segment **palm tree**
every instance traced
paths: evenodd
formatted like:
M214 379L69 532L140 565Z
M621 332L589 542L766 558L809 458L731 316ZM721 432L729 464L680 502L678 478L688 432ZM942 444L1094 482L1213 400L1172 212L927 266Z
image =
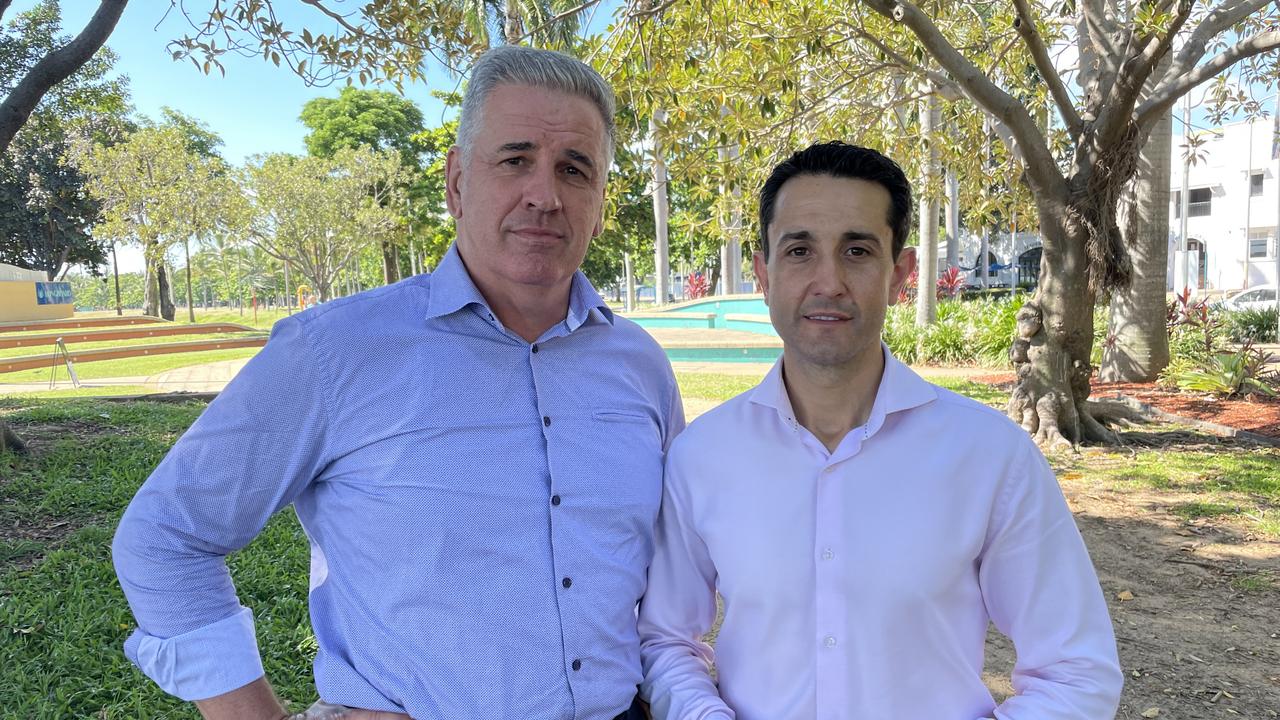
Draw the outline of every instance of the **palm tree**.
M1172 111L1164 114L1156 123L1138 158L1138 168L1121 205L1121 225L1133 264L1133 279L1129 288L1114 293L1111 300L1107 339L1104 343L1099 375L1104 382L1151 382L1169 362L1169 350L1166 326L1166 283L1169 223L1169 195L1171 166Z
M535 47L564 50L573 46L579 28L578 13L572 11L582 5L576 0L457 0L462 10L466 29L484 47L499 44L517 45L526 40Z

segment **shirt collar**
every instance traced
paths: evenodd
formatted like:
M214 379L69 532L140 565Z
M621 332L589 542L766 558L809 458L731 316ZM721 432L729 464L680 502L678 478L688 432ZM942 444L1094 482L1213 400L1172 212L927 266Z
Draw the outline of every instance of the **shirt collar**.
M881 343L885 366L872 408L866 424L865 436L869 438L879 430L888 415L921 406L938 398L936 389L907 366L896 359L886 345ZM752 403L775 409L784 423L796 430L799 426L782 375L783 358L779 359L749 397Z
M427 319L442 317L472 305L479 305L488 313L492 312L486 300L475 285L454 243L432 273L426 315ZM581 271L576 271L572 277L568 312L565 321L569 331L573 331L594 317L612 325L614 321L614 314Z

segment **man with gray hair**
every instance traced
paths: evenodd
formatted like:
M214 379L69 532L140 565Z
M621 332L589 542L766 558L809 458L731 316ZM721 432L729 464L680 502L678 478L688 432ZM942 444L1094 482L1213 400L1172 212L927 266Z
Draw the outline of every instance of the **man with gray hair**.
M635 608L646 584L665 448L685 424L674 378L661 348L635 324L614 316L578 269L591 239L601 232L604 190L613 143L613 95L601 77L582 62L551 52L504 46L487 52L474 68L460 120L459 143L447 155L447 206L457 225L457 241L432 274L330 302L276 323L271 340L178 442L136 496L120 522L113 548L116 570L139 626L124 646L131 661L169 693L195 702L206 718L275 719L289 717L264 676L250 610L240 605L223 560L255 537L273 513L292 503L311 546L310 614L318 648L313 670L321 701L299 717L374 720L408 717L607 720L642 716L634 698L641 676Z

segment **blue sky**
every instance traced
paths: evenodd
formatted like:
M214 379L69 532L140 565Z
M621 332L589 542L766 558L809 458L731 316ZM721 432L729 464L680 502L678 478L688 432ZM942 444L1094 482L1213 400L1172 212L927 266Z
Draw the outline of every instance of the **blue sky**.
M297 118L306 102L315 97L337 97L341 83L328 87L309 87L296 74L258 58L224 55L225 77L216 71L207 77L189 61L175 62L166 47L169 42L184 35L190 26L176 9L165 15L170 3L163 0L135 0L129 3L107 44L118 54L117 72L128 77L132 104L138 113L158 120L162 106L172 107L203 122L224 140L222 151L228 162L237 163L254 154L272 152L306 153L303 140L307 130ZM430 89L455 89L458 80L442 70L429 74L428 85L405 86L405 95L422 107L427 126L436 126L452 115L430 93ZM95 0L66 0L62 1L63 33L72 36L78 33L99 5ZM118 249L121 273L142 271L144 263L139 249L122 244ZM315 31L325 26L312 18L292 0L278 4ZM36 0L16 0L5 15L6 21L37 4Z
M129 77L132 102L138 112L158 119L161 107L170 106L204 122L224 139L224 156L235 164L254 154L268 152L306 152L302 142L307 130L297 118L304 104L314 97L335 97L341 84L328 87L309 87L287 68L278 67L257 57L224 56L225 78L216 71L207 77L189 61L174 62L165 46L188 31L189 25L177 9L170 11L168 1L137 0L129 3L107 44L119 55L118 71ZM64 33L76 35L99 4L92 0L64 0L62 7ZM406 95L423 109L427 124L432 127L448 117L441 102L432 97L424 84L406 88ZM325 27L322 20L313 20L305 8L298 8L293 0L286 0L278 6L297 8L288 14L317 32ZM458 81L443 71L428 76L433 89L453 89ZM9 18L36 5L35 0L17 0L6 14ZM188 3L194 10L205 3Z

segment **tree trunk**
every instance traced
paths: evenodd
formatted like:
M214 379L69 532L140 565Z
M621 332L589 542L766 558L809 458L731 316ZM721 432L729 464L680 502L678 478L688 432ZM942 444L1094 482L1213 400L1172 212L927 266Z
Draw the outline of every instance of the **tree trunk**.
M17 436L7 424L6 420L0 419L0 453L9 450L18 453L26 452L26 446L22 439Z
M122 309L121 290L119 276L117 255L115 242L112 242L112 260L113 272L115 283L115 288L117 315L122 317L123 313Z
M630 253L624 253L623 257L624 265L625 299L625 307L628 312L634 312L636 305L636 290L634 268L632 257Z
M1008 414L1044 446L1068 445L1085 441L1114 442L1115 437L1088 414L1086 403L1090 390L1093 297L1089 289L1086 251L1087 229L1071 218L1088 215L1073 208L1041 208L1039 214L1044 243L1039 284L1035 296L1018 312L1014 343L1009 353L1018 377L1009 401Z
M399 281L400 277L398 259L395 247L391 241L384 239L381 243L381 251L383 263L384 284L389 285Z
M916 325L928 325L934 323L937 317L937 295L936 291L938 270L937 266L939 205L933 187L939 172L939 152L934 139L934 131L940 120L940 111L936 97L930 93L921 101L920 112L921 137L927 149L927 156L924 161L923 176L919 188L919 244Z
M151 256L154 251L144 247L145 265L144 292L144 314L154 317L160 317L159 302L159 294L157 290L157 283L156 262Z
M84 66L103 45L114 29L126 5L128 0L101 0L98 9L75 39L40 59L21 79L0 104L0 153L7 149L14 137L49 90Z
M504 22L503 33L505 45L519 45L524 32L518 0L504 0L503 6Z
M958 178L953 170L947 169L946 174L946 186L947 194L945 214L946 224L946 264L949 269L959 266L959 185Z
M1169 225L1169 192L1171 172L1172 113L1166 113L1156 124L1139 157L1137 174L1129 186L1121 208L1121 226L1133 263L1133 278L1130 288L1114 292L1111 300L1107 340L1103 350L1100 378L1106 382L1149 382L1155 380L1170 359L1166 326L1166 295Z
M176 316L176 309L173 298L173 293L170 274L165 266L163 260L156 263L156 272L158 296L160 315L164 320L174 321Z
M192 286L192 279L191 262L189 248L189 239L184 237L184 249L186 261L186 291L187 303L189 314L189 320L193 325L196 321L195 319Z
M650 149L651 149L652 192L655 222L655 276L654 285L656 306L666 305L668 292L669 258L668 231L669 208L667 197L668 180L661 142L658 136L658 129L665 118L665 110L658 108L653 111L649 126Z

